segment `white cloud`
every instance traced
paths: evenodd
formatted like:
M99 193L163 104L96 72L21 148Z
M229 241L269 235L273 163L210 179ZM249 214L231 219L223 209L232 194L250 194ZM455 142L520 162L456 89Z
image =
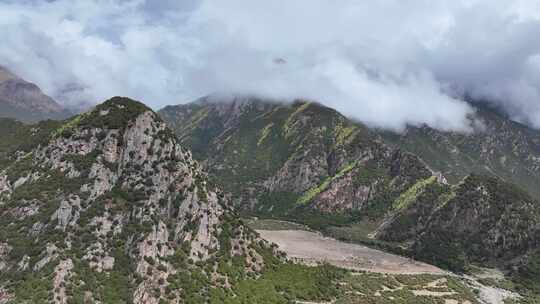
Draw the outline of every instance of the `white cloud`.
M428 124L439 129L463 131L469 129L470 106L452 97L459 91L480 98L486 98L503 107L516 119L540 128L540 59L540 42L536 38L540 33L540 6L537 1L475 0L430 1L426 0L399 1L395 0L363 1L298 0L252 1L245 0L135 1L0 1L0 35L4 38L0 50L0 61L24 77L41 85L45 91L69 104L85 101L97 102L114 95L127 95L141 100L155 107L187 101L212 92L252 94L281 99L308 98L332 106L347 115L378 127L401 129L407 124ZM276 65L275 58L283 58L286 63Z

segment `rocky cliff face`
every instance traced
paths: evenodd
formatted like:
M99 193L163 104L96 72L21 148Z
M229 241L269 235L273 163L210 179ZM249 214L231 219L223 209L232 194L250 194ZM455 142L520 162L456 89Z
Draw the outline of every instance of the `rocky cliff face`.
M57 103L50 97L44 94L38 86L22 79L13 74L3 67L0 67L0 117L11 117L25 122L42 120L50 118L55 119L66 118L69 114L66 110Z
M285 212L303 206L309 206L317 210L337 212L378 209L418 180L435 174L414 155L386 147L379 136L364 126L350 121L334 110L314 103L298 102L291 105L269 103L250 98L238 98L231 102L213 102L205 99L191 104L167 107L158 113L174 129L182 143L193 149L196 158L204 162L210 173L218 182L231 191L237 203L246 209L270 213Z
M178 303L193 299L203 300L210 297L209 292L224 294L239 273L256 276L265 266L263 255L272 256L271 249L235 217L224 194L208 181L189 151L181 147L173 134L155 113L139 102L117 97L98 106L92 111L75 117L41 135L39 144L10 149L5 157L11 160L0 167L0 224L4 227L0 233L0 302L15 299L22 302L87 303L119 303L123 302L146 303Z

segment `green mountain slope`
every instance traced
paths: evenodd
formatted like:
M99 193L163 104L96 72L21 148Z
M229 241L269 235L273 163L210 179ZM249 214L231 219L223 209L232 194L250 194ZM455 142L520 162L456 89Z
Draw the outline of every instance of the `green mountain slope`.
M90 111L63 122L48 121L33 125L27 125L10 120L0 120L0 150L4 161L0 170L0 262L0 303L222 303L285 304L299 301L349 303L384 303L390 299L398 299L398 303L438 303L427 295L415 295L413 291L441 278L427 275L407 276L355 274L327 265L310 267L285 261L283 255L242 222L232 208L226 195L210 181L198 164L154 112L141 103L116 96ZM446 298L478 303L470 288L462 280L447 277L448 283L440 285L440 290L451 294ZM386 291L388 284L402 286L400 290Z
M430 256L429 260L443 260L443 256L458 260L464 258L470 261L496 266L498 262L509 261L539 247L538 236L540 232L540 203L532 198L522 190L497 178L475 175L470 175L456 186L441 185L433 182L418 186L414 194L406 193L401 201L408 201L402 205L396 205L387 220L379 229L377 237L390 241L411 242L415 253L425 257Z
M459 163L460 172L450 176L451 184L447 183L446 178L431 168L448 169L431 159L426 161L412 153L402 152L411 146L400 143L394 136L367 128L361 124L350 121L336 111L314 103L275 104L249 98L238 98L231 102L219 102L203 99L190 104L166 107L158 113L174 130L182 143L193 148L195 157L201 161L218 184L229 190L233 198L246 213L264 217L286 218L302 222L336 236L386 246L451 269L462 271L472 264L501 267L516 274L516 269L534 277L535 261L540 230L539 203L522 190L498 177L470 174L476 168L458 158L452 158L432 151L444 164ZM491 139L482 139L491 146L513 147L512 153L502 149L497 152L510 154L522 164L526 162L526 150L534 148L535 132L498 117L486 123L486 132L490 132ZM482 148L473 144L476 135L447 134L468 142L471 150ZM416 148L447 149L433 140ZM496 134L503 126L519 133L502 135L499 139ZM372 221L369 231L361 226L368 219ZM493 112L481 112L485 121L488 117ZM510 167L499 167L504 171ZM392 139L393 145L386 145Z
M536 197L540 198L540 139L540 132L529 128L521 124L512 121L497 111L485 106L480 105L476 107L478 116L482 123L482 127L470 134L439 131L426 126L421 128L409 127L404 134L396 134L385 132L381 133L386 142L417 155L427 162L429 166L442 173L450 182L454 183L471 173L484 174L498 177L520 186Z
M211 177L233 194L234 199L244 210L276 216L283 216L295 213L300 216L306 213L295 210L306 209L324 212L347 213L365 211L374 217L380 217L387 205L403 191L421 179L427 178L433 174L418 158L411 154L388 148L377 134L360 124L352 122L334 110L315 103L297 102L291 105L267 103L247 98L228 103L216 103L204 100L186 105L166 107L158 113L172 127L181 143L193 149L194 157L203 161Z
M45 144L48 138L49 134L60 126L63 122L50 120L42 121L33 125L27 125L13 119L7 118L0 118L0 171L5 166L14 160L17 156L15 152L23 153L27 153L40 144Z
M11 144L2 143L3 155L11 160L0 171L0 273L0 300L16 303L160 303L165 302L200 303L221 303L225 300L236 304L235 297L242 297L242 284L251 286L247 279L260 277L265 271L278 274L290 267L282 262L270 247L236 217L222 192L208 181L189 151L183 149L155 113L142 104L125 98L113 98L87 113L79 115L56 127L44 123L31 127L16 124L10 125L17 134L36 133L39 137L21 139L2 133L4 138L11 138ZM305 284L319 284L317 280L330 280L340 272L331 268L321 275L318 268L312 268L306 275ZM274 291L275 303L286 303L285 294ZM323 297L332 297L331 283L328 291ZM322 295L310 297L316 299Z

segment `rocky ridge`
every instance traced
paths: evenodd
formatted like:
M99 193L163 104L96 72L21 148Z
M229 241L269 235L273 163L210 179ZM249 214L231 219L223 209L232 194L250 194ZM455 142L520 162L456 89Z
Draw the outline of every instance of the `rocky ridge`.
M212 295L227 295L236 280L243 276L257 276L273 256L271 248L238 220L223 193L210 183L189 151L184 149L158 116L142 104L125 98L115 97L84 114L78 115L50 131L40 144L6 152L10 161L0 166L0 223L4 228L0 233L0 303L15 299L20 302L89 303L118 303L122 302L145 303L181 303L207 299Z

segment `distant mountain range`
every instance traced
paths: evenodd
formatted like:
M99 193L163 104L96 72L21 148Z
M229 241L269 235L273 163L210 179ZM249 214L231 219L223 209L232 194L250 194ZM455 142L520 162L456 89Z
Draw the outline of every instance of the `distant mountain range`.
M33 122L45 119L60 119L69 117L71 113L56 102L50 97L44 94L38 86L32 83L22 79L5 68L0 66L0 117L5 117L14 118L21 121L28 122Z

